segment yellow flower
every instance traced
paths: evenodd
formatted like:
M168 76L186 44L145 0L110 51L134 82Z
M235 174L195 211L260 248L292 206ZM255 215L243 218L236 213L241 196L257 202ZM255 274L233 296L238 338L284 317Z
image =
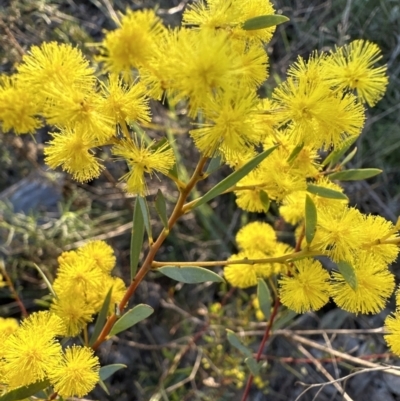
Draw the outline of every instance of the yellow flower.
M18 329L19 325L17 320L13 318L4 318L0 317L0 335L4 336L3 339L15 332Z
M343 95L334 93L326 82L314 82L305 78L297 79L290 77L274 90L273 98L279 111L282 125L292 123L292 128L291 136L296 144L304 143L315 148L337 146L348 136L358 136L363 126L365 118L363 107L358 103L353 95L349 94Z
M244 46L237 46L231 41L228 33L222 30L212 30L208 29L194 30L182 29L171 36L168 57L165 61L164 72L169 99L175 103L188 97L190 108L189 113L192 117L196 116L199 109L207 105L217 94L221 95L225 92L233 93L233 88L240 88L254 91L255 87L264 76L267 59L265 55L253 50L251 52Z
M57 296L53 301L51 308L51 312L61 318L65 326L65 330L64 335L73 337L78 335L85 326L93 320L93 315L96 311L86 300L86 296L77 292L71 291L69 292L63 291L56 292ZM58 284L56 278L54 285ZM62 282L59 283L62 287Z
M275 231L269 224L261 222L256 221L248 224L240 229L236 235L236 239L239 249L246 251L260 251L266 253L264 254L273 252L276 247L277 242L276 235Z
M258 187L259 184L263 182L258 169L254 169L241 180L239 181L238 186L247 187L251 187L248 189L244 189L238 190L234 192L236 196L236 202L237 206L246 211L253 212L261 213L266 211L266 207L261 199L261 195L262 187Z
M294 263L295 270L292 275L283 275L279 281L280 289L279 291L282 304L298 313L303 313L311 310L315 311L324 306L329 300L329 274L322 266L320 262L310 259L304 259Z
M142 141L140 145L135 136L135 139L124 140L119 144L112 148L112 153L117 156L126 161L129 167L130 171L119 179L127 181L127 192L134 194L144 195L146 191L146 185L144 175L144 173L152 174L154 172L159 172L166 175L175 163L173 150L169 146L168 141L157 148L154 147L154 142L146 148Z
M285 197L279 209L281 215L285 220L287 222L294 225L303 220L305 216L305 204L306 194L308 194L312 199L318 211L321 210L328 210L330 215L337 215L343 212L348 203L348 200L334 199L324 197L302 191L298 191L290 194ZM315 181L315 185L326 188L335 190L335 191L343 193L343 188L326 178L322 178Z
M351 262L355 254L360 251L362 246L365 242L366 234L362 226L363 220L363 216L356 208L346 208L338 213L334 210L320 210L318 214L317 230L315 236L311 245L314 250L319 250L324 252L336 262L343 260Z
M66 349L62 359L58 364L52 364L48 375L51 383L58 394L64 398L76 396L81 398L91 391L100 379L99 374L100 367L98 358L93 354L93 350L87 347L73 346Z
M102 91L106 99L103 106L104 112L109 118L113 119L115 124L126 122L149 122L150 120L148 101L146 98L146 89L144 85L137 83L124 84L122 80L115 74L110 74L108 80L107 84L103 84Z
M273 6L269 0L248 0L244 2L229 0L214 0L207 2L207 5L202 1L190 5L185 11L183 15L183 24L192 25L214 29L223 29L230 33L234 39L239 39L249 41L254 43L260 41L269 42L275 29L275 26L269 28L254 30L247 30L242 29L242 24L247 20L262 15L270 15L274 14Z
M263 131L260 126L258 127L252 124L252 118L256 105L256 98L254 93L243 89L231 90L225 92L219 96L212 98L206 105L204 110L205 118L209 121L200 128L189 131L197 148L206 156L212 155L217 149L222 151L223 155L230 159L242 153L244 148L253 146L260 143L263 135Z
M6 383L10 389L31 384L37 381L45 379L48 372L49 365L60 358L61 352L61 345L53 339L46 335L46 329L43 325L33 326L27 327L21 327L14 333L7 338L4 344L4 351L2 356L5 360L4 371Z
M113 277L105 275L103 281L102 288L95 292L88 294L87 299L88 303L92 306L95 312L99 312L104 302L106 295L112 286L112 290L108 314L110 315L115 312L115 307L120 303L126 292L126 287L122 279L118 277Z
M29 317L22 321L21 326L24 330L28 331L32 331L37 330L40 328L42 336L46 337L50 340L57 336L63 335L65 332L65 327L62 319L56 315L48 311L41 311L31 314Z
M385 340L391 349L396 355L400 355L400 311L398 310L393 313L393 314L388 316L385 320L385 329L390 333L383 336Z
M324 70L324 62L327 57L325 53L319 54L316 52L312 52L308 60L304 60L304 57L298 56L297 60L292 64L290 66L287 72L287 75L294 78L298 80L307 80L314 83L323 83L326 79L326 73Z
M90 90L93 86L95 81L94 70L89 67L89 62L85 59L80 50L77 49L68 44L59 44L54 41L49 43L44 43L39 47L33 45L29 52L23 58L23 62L17 67L18 71L18 78L26 91L33 91L37 97L43 100L47 98L46 92L51 87L55 88L61 91L66 88L79 87L86 90Z
M107 32L105 37L101 45L101 54L97 59L104 62L106 71L118 74L122 73L126 82L132 81L132 73L131 69L146 66L157 46L158 41L162 39L165 29L160 18L155 13L153 10L143 10L134 12L128 9L126 15L122 16L120 28Z
M335 302L340 308L353 313L379 313L384 307L387 300L391 295L395 286L394 276L390 272L386 266L378 262L371 256L367 254L361 254L358 259L353 262L354 273L356 277L357 285L355 289L351 287L340 273L336 272L333 273L333 281L330 292Z
M104 274L98 265L96 260L91 257L87 257L87 253L85 254L78 254L78 258L68 258L66 262L61 263L57 272L57 277L53 285L55 291L60 297L62 293L79 292L85 295L102 287L102 285Z
M17 134L33 133L43 125L41 121L38 117L42 109L40 104L37 100L34 91L27 90L19 81L16 75L9 77L0 77L0 121L2 129L5 132L12 130Z
M103 272L107 274L111 272L115 265L116 259L113 249L104 241L96 240L98 241L91 241L82 247L78 248L77 254L82 257L89 260L93 260L98 268Z
M362 224L362 228L365 234L365 242L362 247L364 251L372 256L376 260L388 265L395 261L399 252L399 247L395 244L381 244L380 241L387 239L394 239L398 237L398 233L394 234L394 226L391 222L380 216L366 215L368 216L364 216L364 220Z
M326 59L327 81L330 85L346 90L355 90L359 99L372 107L383 97L388 83L388 78L386 74L387 66L376 67L374 66L382 57L381 51L376 44L362 40L355 40L348 45L338 48L330 57Z
M110 117L104 113L105 104L106 100L99 94L91 90L81 90L70 86L66 86L61 89L50 87L48 90L48 95L51 99L47 104L44 111L44 115L50 125L51 124L64 127L71 130L79 130L84 137L97 144L101 144L109 140L115 133L114 117Z
M232 285L241 288L246 288L257 285L257 279L260 277L268 277L274 273L274 266L271 264L244 264L228 264L224 269L224 275L227 281ZM247 252L241 252L230 257L227 261L234 261L246 259L260 259L265 258L265 253L253 251L251 253Z
M97 145L87 138L86 131L65 129L59 133L52 133L52 139L44 150L46 164L50 167L54 169L60 166L69 173L72 174L73 178L80 182L85 182L98 177L102 171L103 167L94 155L91 149Z

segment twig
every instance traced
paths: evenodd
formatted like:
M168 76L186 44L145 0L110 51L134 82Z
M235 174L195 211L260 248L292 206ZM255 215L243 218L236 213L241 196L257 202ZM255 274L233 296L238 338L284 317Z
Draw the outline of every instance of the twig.
M12 281L5 268L3 260L0 260L0 271L2 275L3 275L8 286L13 297L17 303L21 311L22 317L27 318L28 317L28 313L14 286Z
M298 348L301 353L302 353L311 360L312 360L316 367L318 371L320 371L328 380L332 381L332 383L339 393L343 395L344 400L349 401L353 401L352 399L344 390L335 380L334 378L322 365L311 353L300 344L298 344L297 348ZM319 393L319 391L315 397L316 400L316 398ZM324 387L321 387L321 392L323 388ZM299 399L300 395L298 398Z
M378 366L374 368L368 368L351 373L348 375L338 379L335 379L329 382L323 383L318 383L309 385L309 384L301 382L297 382L300 384L304 386L305 386L309 387L304 391L297 397L295 401L298 401L302 395L303 395L312 388L319 387L324 387L331 384L336 383L347 380L352 377L357 375L371 372L376 371L387 371L392 368L388 367L382 366Z
M196 360L192 370L189 376L188 377L173 385L165 389L166 392L171 392L179 388L185 384L193 380L195 377L200 366L202 355L202 350L200 349L199 348Z
M291 339L300 343L307 345L311 347L336 356L342 359L352 363L360 365L364 367L373 368L381 368L382 366L372 362L366 361L366 360L343 353L334 349L330 349L327 347L315 342L297 335L295 334L289 335L287 334L286 336ZM400 376L400 371L393 368L385 368L384 370L388 373L392 374L396 376Z

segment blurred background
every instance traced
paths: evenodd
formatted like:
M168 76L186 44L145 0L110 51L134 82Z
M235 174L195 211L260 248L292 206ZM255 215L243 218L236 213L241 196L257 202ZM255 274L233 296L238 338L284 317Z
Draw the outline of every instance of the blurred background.
M241 354L227 345L225 327L242 332L247 345L256 351L266 324L257 320L251 291L235 290L223 285L179 285L153 272L140 287L132 303L144 302L155 308L156 313L127 333L103 345L99 355L103 364L124 363L129 367L107 380L110 396L100 389L94 391L91 398L102 400L239 400L248 372ZM124 166L113 163L101 178L89 184L78 184L60 171L50 171L43 163L43 146L49 138L49 127L41 129L34 137L0 133L0 255L28 310L35 311L49 304L48 292L33 265L38 264L49 277L54 277L59 253L83 245L88 239L104 239L115 249L117 260L116 273L127 282L129 275L129 248L133 199L123 193L113 178L121 176ZM267 48L270 59L270 76L259 92L266 97L284 79L287 68L299 55L306 57L314 50L328 50L356 39L366 39L377 43L383 52L383 63L388 64L389 84L385 97L368 114L367 122L357 145L358 150L351 167L377 167L385 171L375 179L349 184L346 190L353 204L366 213L379 214L395 222L399 214L400 180L400 0L275 0L275 10L291 19L279 27ZM169 0L86 0L16 0L0 1L0 74L11 74L29 47L53 40L77 45L90 60L97 54L96 44L102 40L105 31L116 27L111 17L112 10L155 8L167 26L179 26L183 10L191 1ZM210 205L183 217L170 235L157 256L157 260L222 260L235 251L234 235L242 225L252 220L261 219L274 225L282 240L292 240L292 228L280 220L273 210L266 216L245 213L236 208L234 196L225 195ZM376 316L354 316L330 306L318 312L299 316L282 312L277 324L285 328L317 330L311 341L378 362L398 363L387 352L381 334L371 334L368 330L380 327L389 309ZM306 357L298 342L289 336L277 334L271 340L261 375L255 381L250 400L294 400L305 388L295 383L322 383L327 381L310 357ZM400 381L394 377L375 372L356 376L346 382L346 391L355 400L400 400ZM180 156L186 167L179 172L183 178L191 172L196 158L188 137L189 119L181 109L172 114L164 105L153 103L152 107L154 123L166 126L175 137ZM309 352L335 377L342 377L357 366L339 358L335 360L324 351L309 347ZM0 289L0 316L19 316L19 309L6 289ZM315 398L318 388L303 395L300 400L342 400L333 386L326 386ZM170 183L153 180L148 198L151 203L159 187L169 201L177 198L176 188ZM223 169L200 186L199 191L207 190L228 172ZM349 329L348 335L325 332L329 329ZM166 132L148 131L151 138L160 138ZM155 231L162 228L154 213Z

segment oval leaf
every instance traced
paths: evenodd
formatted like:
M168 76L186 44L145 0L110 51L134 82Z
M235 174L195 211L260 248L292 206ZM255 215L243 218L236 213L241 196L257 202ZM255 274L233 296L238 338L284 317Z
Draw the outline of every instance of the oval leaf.
M301 151L304 147L304 142L295 147L291 153L287 161L288 161L289 164L292 164L295 160Z
M115 335L133 326L139 322L143 320L149 316L154 312L154 309L148 305L144 304L139 304L125 313L114 325L109 334L111 336Z
M242 344L240 340L232 330L226 329L227 333L227 338L230 344L241 352L248 357L252 357L252 351L244 345Z
M187 267L169 266L165 266L156 270L164 275L177 281L188 284L202 283L205 282L224 282L223 278L211 270L200 267L194 266Z
M100 368L99 375L101 380L103 381L107 379L113 374L117 371L124 368L127 368L127 366L123 364L111 364L109 365L103 366Z
M158 189L157 194L155 200L155 204L156 210L162 222L165 229L168 230L168 219L167 214L166 201L160 189Z
M132 232L131 236L130 257L130 266L131 280L133 280L136 274L140 257L140 253L142 248L143 243L144 229L144 223L143 216L139 202L139 197L137 197L134 208L133 219Z
M27 386L20 387L16 389L10 391L0 396L0 401L12 401L23 400L34 395L35 394L51 385L49 380L46 380L34 383Z
M106 296L104 300L103 304L96 320L95 326L89 342L90 347L94 344L98 337L106 321L107 316L110 304L110 303L112 292L113 287L111 287Z
M246 357L244 361L246 361L245 362L252 374L252 375L256 376L259 375L260 370L261 366L260 365L253 356L249 356L251 357Z
M150 243L153 243L151 226L149 209L148 206L147 202L145 198L140 196L137 196L137 200L139 203L141 211L143 216L143 220L147 233Z
M262 15L247 20L242 24L242 29L247 30L255 30L269 28L283 23L289 21L288 17L281 15Z
M326 166L329 164L333 165L337 163L338 161L354 143L357 139L358 138L357 136L353 136L346 139L345 139L340 148L336 149L328 155L322 163L322 166Z
M382 171L382 170L374 168L367 168L365 169L351 169L335 173L328 175L329 179L334 180L349 181L362 180L373 177L383 172Z
M340 261L337 265L340 272L345 280L354 291L357 289L357 279L353 266L348 263L348 262L344 261Z
M203 196L193 205L192 209L197 207L211 200L233 186L255 168L270 154L279 146L277 145L264 151L256 156L240 168L221 181Z
M266 320L268 320L270 316L271 310L271 305L272 301L270 291L267 285L263 279L259 278L258 281L257 292L257 296L260 308L265 317Z
M343 200L348 200L347 196L344 194L338 191L333 190L328 188L322 187L312 184L308 184L307 187L307 191L316 195L327 198Z
M311 244L316 232L317 220L317 210L315 205L311 197L307 194L306 193L305 208L305 235L307 243L307 244Z
M357 147L356 147L342 160L344 161L340 162L340 166L343 166L350 161L351 161L356 154L357 152Z
M268 194L264 191L261 190L259 194L260 200L261 201L264 208L264 212L267 213L269 209L270 205L270 200Z
M221 155L217 155L211 159L209 163L206 172L208 176L220 168L222 164L222 159Z

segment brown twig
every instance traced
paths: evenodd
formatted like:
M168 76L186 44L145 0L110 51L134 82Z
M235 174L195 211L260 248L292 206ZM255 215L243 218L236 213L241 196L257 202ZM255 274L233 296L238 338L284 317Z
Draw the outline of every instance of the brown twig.
M197 182L203 179L203 169L207 160L207 157L201 157L192 176L186 186L181 191L177 202L168 222L168 230L163 230L158 237L156 241L152 244L144 261L141 267L132 281L119 305L119 310L123 310L141 282L150 270L155 256L167 236L169 231L175 224L180 217L184 214L183 207L187 198ZM115 314L112 314L107 320L98 338L92 347L95 351L99 346L107 337L117 318Z

